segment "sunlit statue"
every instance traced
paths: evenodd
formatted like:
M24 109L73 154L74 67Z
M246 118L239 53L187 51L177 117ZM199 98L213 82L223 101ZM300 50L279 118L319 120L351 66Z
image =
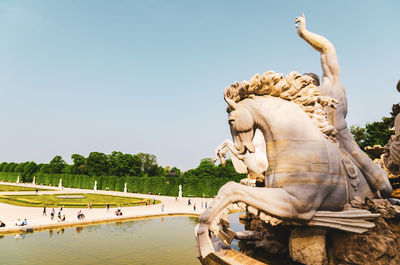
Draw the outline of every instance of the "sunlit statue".
M225 89L224 98L228 105L229 121L233 142L226 141L216 149L215 157L223 162L226 151L230 154L236 169L242 173L247 172L249 177L263 179L265 187L253 187L231 182L222 186L210 208L201 215L197 233L199 256L203 258L214 251L210 232L228 245L235 235L229 228L225 216L232 203L244 203L249 211L263 219L275 218L284 222L306 226L328 227L362 234L375 224L366 220L375 219L380 214L372 214L368 210L352 209L350 202L355 199L362 201L366 198L377 198L390 196L392 189L385 172L372 162L370 158L360 150L349 132L345 119L347 112L347 104L345 90L341 82L338 62L334 46L325 37L309 32L306 28L306 23L304 15L295 19L298 35L320 52L323 75L321 85L316 74L301 74L294 72L285 75L269 71L261 74L256 74L248 81L236 82ZM267 161L264 166L259 163L264 159L254 155L259 150L264 150Z
M397 113L394 122L394 128L395 134L391 136L389 141L384 147L384 152L382 156L382 160L384 168L389 172L394 175L400 175L400 110L400 103L393 105L393 113ZM397 84L397 89L400 93L400 79Z
M375 192L380 192L383 197L390 197L392 189L386 173L379 167L362 151L354 140L348 128L345 120L347 113L347 105L346 92L342 84L340 77L340 69L335 49L332 43L324 37L311 32L306 29L306 21L304 15L300 17L297 17L295 21L298 35L302 38L321 54L321 63L323 71L323 75L321 84L319 88L322 96L328 96L339 101L335 109L326 109L328 120L335 128L337 132L337 138L341 149L356 165L360 169L371 188ZM319 83L318 78L315 82Z

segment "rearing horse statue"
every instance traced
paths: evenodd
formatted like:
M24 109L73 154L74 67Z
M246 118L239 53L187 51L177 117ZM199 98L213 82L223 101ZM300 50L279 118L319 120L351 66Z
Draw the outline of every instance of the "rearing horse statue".
M373 198L377 195L370 187L362 173L340 149L336 136L336 130L329 122L324 108L334 108L338 102L330 97L320 95L318 87L312 83L312 77L292 72L285 76L270 71L261 75L257 74L249 81L236 82L225 90L225 99L228 104L229 122L234 145L239 155L253 153L255 149L253 139L256 130L261 131L265 141L268 166L265 176L265 187L250 187L230 181L222 187L212 205L200 216L200 224L197 231L200 255L204 257L213 251L209 232L225 237L230 233L226 229L226 223L221 219L223 214L233 203L242 202L256 209L261 213L283 220L294 221L309 225L323 226L361 233L375 225L364 220L378 216L366 210L349 209L349 201L356 197L363 199L367 197Z
M325 38L306 29L305 15L295 18L298 35L320 53L323 72L322 84L315 74L300 74L293 72L285 76L272 71L255 75L248 81L236 82L225 89L224 98L228 105L229 121L233 142L225 142L216 149L216 157L222 161L227 150L234 158L235 169L243 173L247 171L249 178L263 179L266 187L252 187L232 182L227 183L220 189L216 198L210 207L201 215L197 233L198 255L204 258L214 251L210 233L220 237L224 243L229 244L235 233L228 228L229 224L224 218L228 208L234 203L245 204L249 212L260 215L260 219L265 220L265 216L273 217L290 224L327 227L358 233L363 233L375 225L367 220L376 218L380 214L373 214L366 210L352 209L350 201L354 199L362 200L366 198L389 197L392 190L386 174L374 164L359 148L350 134L345 119L347 112L347 103L345 90L341 82L339 66L334 46ZM266 150L265 156L259 156L260 150ZM263 162L266 156L268 163Z

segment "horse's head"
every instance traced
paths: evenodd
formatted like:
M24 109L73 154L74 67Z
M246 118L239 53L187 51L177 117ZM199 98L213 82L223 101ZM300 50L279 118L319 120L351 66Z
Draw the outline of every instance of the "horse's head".
M236 148L240 154L245 154L247 150L251 153L255 153L255 147L252 140L253 140L255 129L254 130L255 122L253 116L247 108L242 105L241 106L229 98L225 97L225 100L229 106L227 110L229 114L229 121L231 132L234 142Z

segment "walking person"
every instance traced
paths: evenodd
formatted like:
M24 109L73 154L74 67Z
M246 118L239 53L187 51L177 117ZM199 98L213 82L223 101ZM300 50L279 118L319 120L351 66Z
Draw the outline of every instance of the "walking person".
M46 206L44 206L43 209L43 214L41 215L46 216L47 216L46 210Z
M55 219L54 218L55 213L55 209L53 208L52 207L51 214L51 220Z
M196 203L194 203L193 206L194 211L196 211Z
M110 205L110 203L107 203L106 208L107 206L107 211L109 211Z
M164 207L165 207L163 203L161 207L162 212L164 212Z

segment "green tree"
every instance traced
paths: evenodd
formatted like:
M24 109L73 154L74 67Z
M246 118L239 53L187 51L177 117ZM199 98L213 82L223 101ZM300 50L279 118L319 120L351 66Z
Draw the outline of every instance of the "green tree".
M109 171L109 166L108 157L104 153L96 152L91 152L86 160L86 164L88 169L89 175L96 176L106 175Z
M4 172L14 172L15 167L18 165L18 164L14 162L11 162L7 164L4 169Z
M146 153L140 153L136 155L141 159L142 163L142 171L150 176L153 176L157 173L158 169L157 159L155 155L150 154Z
M141 160L138 156L136 156L129 154L123 154L122 152L118 152L114 151L108 157L110 168L110 174L118 176L140 176L141 172L142 161Z
M394 133L391 129L394 125L395 116L391 112L391 117L382 117L382 121L367 123L364 128L353 124L350 128L350 132L351 132L355 140L362 150L367 146L379 145L383 146L387 143L390 138Z
M73 164L71 167L70 172L72 174L82 174L87 175L88 173L87 167L86 164L86 158L83 156L79 154L72 154L71 157Z
M169 172L176 174L178 176L182 175L181 174L181 170L180 169L176 167L172 167L171 171Z
M23 171L24 166L29 162L22 162L18 164L17 165L14 169L14 172L18 172L22 173Z
M51 170L49 164L41 164L39 171L41 173L47 174L51 173Z
M62 158L61 156L57 155L51 160L49 164L49 168L50 172L48 173L63 173L63 171L67 164L66 163Z
M23 181L28 182L32 181L33 179L33 175L38 171L38 167L36 163L32 161L30 162L28 162L24 164L22 175Z
M2 162L0 165L0 171L3 172L4 172L5 167L9 164L6 162Z
M133 162L130 171L130 175L135 176L141 176L142 174L142 161L138 155L133 155Z

